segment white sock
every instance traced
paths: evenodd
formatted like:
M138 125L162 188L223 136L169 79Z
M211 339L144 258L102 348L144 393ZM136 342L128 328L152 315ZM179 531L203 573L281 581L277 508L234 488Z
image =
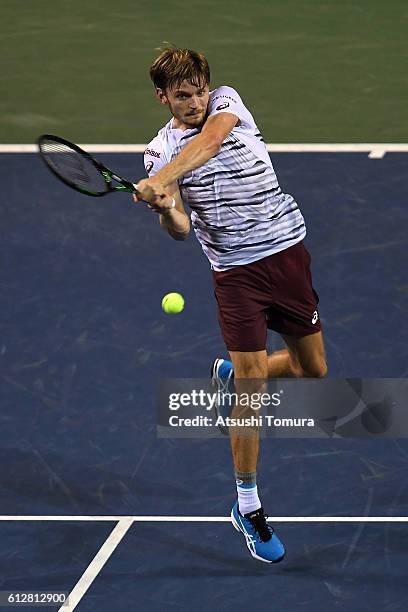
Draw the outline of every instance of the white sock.
M257 510L261 507L261 503L259 498L258 493L257 485L237 485L238 501L239 512L243 515L253 511Z

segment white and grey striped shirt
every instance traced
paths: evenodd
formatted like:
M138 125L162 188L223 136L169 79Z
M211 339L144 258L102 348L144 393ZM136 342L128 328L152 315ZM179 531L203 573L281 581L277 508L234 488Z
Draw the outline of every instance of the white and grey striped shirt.
M186 174L178 180L182 199L192 210L191 218L193 229L214 270L223 271L239 265L250 263L287 248L302 240L306 233L304 219L293 197L282 193L273 167L261 135L250 112L245 107L238 93L232 87L222 86L209 93L208 117L223 112L231 112L239 118L239 122L224 141L218 153L201 167ZM173 159L190 140L199 133L200 129L181 130L172 128L173 118L158 133L145 150L144 160L147 173L152 176L162 167Z

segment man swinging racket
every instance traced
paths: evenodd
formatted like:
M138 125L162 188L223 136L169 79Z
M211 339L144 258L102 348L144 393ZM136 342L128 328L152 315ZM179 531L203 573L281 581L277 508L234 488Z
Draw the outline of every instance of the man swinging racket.
M138 181L138 193L133 198L146 200L159 215L160 223L175 240L184 240L190 232L190 220L184 209L186 203L192 209L191 222L195 233L211 265L222 333L231 360L215 359L212 368L212 379L220 384L233 376L238 396L247 380L258 390L268 377L323 377L327 371L323 339L317 306L318 297L312 286L310 256L303 243L306 232L303 216L292 196L282 193L264 142L251 114L235 89L224 85L209 92L210 72L206 57L192 50L170 47L163 50L149 69L158 100L169 107L172 117L149 144L145 152L145 166L149 178ZM232 525L242 532L252 556L264 562L279 562L285 554L284 546L266 519L255 482L259 445L259 431L254 429L246 436L231 428L230 434L238 498L231 512ZM267 328L280 334L286 345L285 349L266 355Z

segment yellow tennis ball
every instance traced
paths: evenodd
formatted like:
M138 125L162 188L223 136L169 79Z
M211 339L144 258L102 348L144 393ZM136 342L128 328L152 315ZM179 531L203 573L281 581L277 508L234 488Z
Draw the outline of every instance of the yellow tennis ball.
M181 312L184 308L184 299L182 295L178 293L173 292L165 295L162 300L162 307L163 311L167 314L176 314Z

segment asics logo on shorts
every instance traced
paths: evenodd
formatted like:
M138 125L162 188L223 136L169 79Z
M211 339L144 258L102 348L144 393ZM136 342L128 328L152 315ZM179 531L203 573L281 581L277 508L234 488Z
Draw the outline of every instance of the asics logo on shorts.
M312 323L314 326L318 320L319 316L317 311L314 311L312 319Z

